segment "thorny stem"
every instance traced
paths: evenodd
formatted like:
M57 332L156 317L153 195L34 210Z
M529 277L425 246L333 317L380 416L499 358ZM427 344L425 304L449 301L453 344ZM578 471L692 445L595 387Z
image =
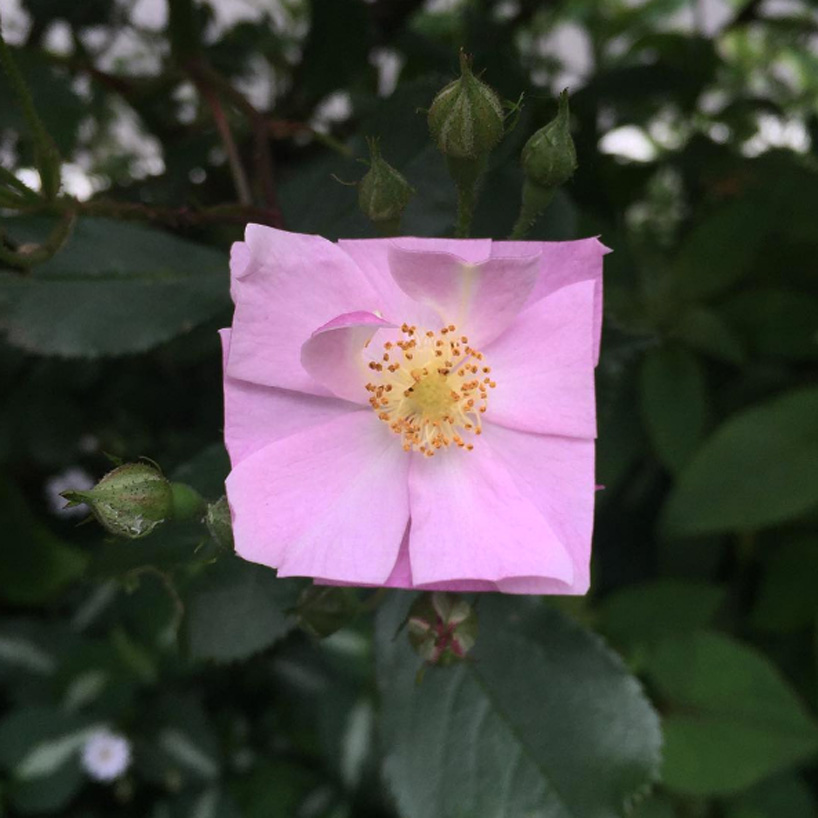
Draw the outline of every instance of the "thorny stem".
M150 565L144 565L136 568L128 572L126 576L136 578L143 574L147 574L158 578L165 588L170 598L174 609L173 618L169 626L175 638L178 637L179 630L184 619L185 607L181 597L170 576L154 566Z
M124 220L145 221L170 227L191 227L215 224L232 224L243 225L250 221L273 226L277 226L273 221L273 215L269 209L250 205L228 204L204 208L198 208L185 206L176 208L151 206L140 203L101 199L79 202L64 197L51 203L21 204L14 206L18 212L35 213L60 213L70 209L81 215L92 216L100 216Z
M275 226L282 226L282 218L277 199L272 156L268 144L269 130L266 116L252 105L242 93L232 86L230 82L203 60L196 60L186 67L197 85L205 96L209 95L217 100L219 95L246 117L253 133L253 157L263 199L271 213L271 223ZM251 195L244 176L248 196Z
M288 120L268 119L266 124L272 139L288 139L298 134L307 134L317 141L340 155L349 158L354 156L354 151L330 135L317 130L305 123Z
M226 153L239 202L244 205L249 205L253 202L250 188L235 141L218 95L210 85L202 81L198 73L193 73L194 82L205 100L209 107Z

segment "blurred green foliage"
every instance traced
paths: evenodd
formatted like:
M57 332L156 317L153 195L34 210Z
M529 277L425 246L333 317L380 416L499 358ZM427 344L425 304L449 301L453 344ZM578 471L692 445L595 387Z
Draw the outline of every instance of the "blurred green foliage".
M410 0L286 0L254 5L215 0L163 3L25 1L0 8L5 37L47 133L62 156L64 188L81 200L69 242L29 270L16 260L53 237L55 213L6 173L35 188L43 142L0 73L0 269L0 604L0 812L5 815L60 815L69 818L365 818L369 816L611 818L627 807L640 818L814 818L818 813L818 224L818 59L815 3L580 0L426 3ZM228 463L221 445L220 327L230 323L227 253L243 222L260 220L330 237L373 235L351 189L330 178L357 179L369 136L418 192L404 213L403 233L446 236L454 230L456 194L420 112L454 73L461 44L505 100L526 94L518 123L491 155L473 233L503 239L514 224L523 179L518 156L529 135L555 115L555 94L568 84L579 167L529 236L550 241L597 234L616 252L606 258L604 339L599 374L598 496L593 591L587 599L482 600L475 662L430 672L415 688L418 662L397 630L409 597L396 593L374 619L365 613L320 643L299 629L293 611L304 585L224 554L198 524L164 525L142 542L113 541L55 510L55 494L84 471L98 478L109 467L105 452L129 459L147 455L214 502L221 496ZM133 744L133 764L111 785L92 782L79 763L79 748L100 724L115 728ZM660 715L665 747L659 771L657 721L648 699ZM384 65L399 66L399 88L394 85Z

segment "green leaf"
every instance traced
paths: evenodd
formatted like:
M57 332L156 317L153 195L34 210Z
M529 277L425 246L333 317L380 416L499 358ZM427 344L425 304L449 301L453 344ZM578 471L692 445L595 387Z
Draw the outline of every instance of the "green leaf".
M30 605L46 601L83 573L88 560L83 552L64 543L36 521L28 509L24 499L13 485L0 478L0 517L3 521L3 556L0 560L0 599L16 604Z
M157 809L155 813L156 818L213 818L251 818L239 810L231 794L218 786L213 786L200 791L189 793L183 793L172 800L168 812L161 812ZM269 813L265 818L274 818Z
M812 626L818 613L818 596L815 591L818 586L818 535L807 534L776 543L766 562L765 570L759 585L758 596L751 618L752 624L759 630L774 633L785 633Z
M816 360L818 354L818 300L805 293L771 288L763 288L739 293L726 304L723 311L728 320L747 338L751 348L759 355L791 358L798 360Z
M760 818L818 818L818 805L808 785L795 775L785 775L764 782L750 789L735 800L728 808L725 818L739 818L743 814L752 814Z
M713 795L737 792L775 773L805 761L818 750L818 725L775 668L763 654L726 636L714 633L700 633L683 638L668 640L656 646L647 657L645 670L665 705L663 722L665 737L663 783L674 791L693 795Z
M644 358L641 373L641 406L645 424L655 452L663 464L674 473L680 470L693 454L702 436L707 418L707 397L704 373L698 359L693 355L680 347L659 347L649 351Z
M0 722L0 766L11 774L10 796L13 804L23 813L55 812L66 806L81 786L83 778L78 763L79 750L92 729L88 720L46 707L29 707L15 710Z
M609 344L597 370L598 417L599 433L597 444L597 480L607 488L598 498L603 503L620 486L639 460L645 455L647 447L646 436L638 414L633 407L638 399L636 367L626 367L624 361L633 353L629 350L623 350L624 354L617 355L618 349L611 350Z
M662 526L665 533L673 537L713 532L751 530L797 517L818 503L818 388L807 388L792 392L729 418L703 445L682 472L663 512Z
M291 762L263 758L248 774L235 781L233 791L241 809L239 814L244 818L289 818L302 813L300 806L307 798L310 792L314 792L318 784L314 770Z
M743 363L746 358L746 353L740 340L716 311L702 307L695 307L686 311L671 332L671 336L688 346L717 360L736 365Z
M224 482L230 470L230 462L223 443L219 442L204 449L197 455L177 468L171 475L172 480L190 485L203 496L209 499L216 500L224 494Z
M43 677L48 677L54 674L57 666L57 660L53 646L49 642L50 633L37 622L22 620L17 622L5 621L0 627L0 677L5 683L7 674L20 673Z
M473 661L444 669L430 668L419 685L414 681L421 661L410 649L405 632L396 635L412 597L396 594L378 614L378 676L381 693L383 743L387 753L385 772L404 818L473 818L534 815L550 818L609 818L621 815L626 804L643 795L655 778L659 760L660 734L657 718L635 679L627 673L621 661L597 639L557 612L531 601L489 595L479 598L480 631Z
M289 632L295 623L286 613L295 603L299 585L291 580L279 580L272 569L230 556L217 561L206 569L190 589L190 598L186 606L186 624L190 653L194 658L227 661L244 659L270 646Z
M101 219L81 219L65 249L27 276L0 272L0 325L13 345L38 354L93 358L145 351L190 330L228 306L228 267L226 255L155 229ZM47 229L47 221L40 219L11 220L13 237L19 241L40 241Z
M187 696L172 694L164 697L143 715L143 731L150 735L144 753L135 759L140 771L145 777L160 783L166 782L169 774L177 779L180 790L185 785L210 784L220 777L224 766L223 752L209 712L203 709L195 695Z
M705 216L687 237L682 245L675 261L673 272L679 294L687 300L707 299L731 287L750 271L767 233L768 217L766 210L760 208L754 199L743 198L732 202Z
M654 795L639 805L637 807L629 818L678 818L672 802L666 795Z
M184 732L174 727L168 727L161 732L158 738L159 746L174 762L189 770L194 775L201 778L210 779L217 777L219 772L219 765L217 761L197 746L196 742Z
M686 634L706 628L710 624L725 596L724 589L707 583L668 579L661 579L620 590L603 600L598 609L598 628L617 645L626 646L657 641L668 637Z

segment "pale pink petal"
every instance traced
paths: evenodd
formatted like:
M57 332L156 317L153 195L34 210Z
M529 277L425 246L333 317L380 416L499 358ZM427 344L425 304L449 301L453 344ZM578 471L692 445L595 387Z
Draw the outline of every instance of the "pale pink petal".
M406 589L417 589L413 583L409 547L409 541L411 528L411 524L405 533L396 562L388 579L382 583L383 587ZM422 590L434 590L464 593L469 592L485 592L498 590L496 583L477 580L462 580L448 582L432 583L427 586L423 586ZM315 578L315 584L322 585L342 586L359 585L359 583L351 583L328 580L323 578Z
M493 582L482 580L456 580L432 583L416 586L413 582L409 546L411 523L401 544L397 560L388 579L382 583L382 587L412 590L443 591L454 593L500 592L512 594L583 594L587 589L588 564L587 555L584 563L579 564L581 576L585 579L570 585L560 580L538 577L516 577ZM313 584L332 586L361 586L361 583L353 583L316 578ZM362 587L380 587L370 584Z
M446 253L457 257L462 260L475 264L488 260L492 255L492 247L493 243L491 239L462 239L440 238L410 237L401 237L390 241L394 244L406 250L417 252L425 252ZM527 255L537 255L537 249ZM517 255L525 255L523 252Z
M235 304L238 290L237 282L245 273L250 262L250 253L247 245L243 242L234 242L231 247L230 256L231 284L231 296Z
M573 567L570 557L547 521L528 498L523 495L505 464L490 448L478 442L473 452L447 451L430 458L413 455L409 479L411 517L410 548L412 575L416 586L439 582L483 580L493 582L518 577L546 577L572 584Z
M230 376L260 384L317 394L327 394L327 390L304 371L300 361L301 347L314 330L340 314L356 311L376 312L379 307L375 293L350 257L334 244L320 237L286 232L258 225L248 225L243 250L236 246L233 253L232 283L236 305L228 370Z
M399 325L405 323L418 326L435 328L441 323L441 319L433 309L410 298L396 283L390 272L388 258L389 249L393 243L394 239L363 239L357 240L341 239L338 243L339 248L349 255L365 277L377 296L380 311L385 318ZM429 243L438 240L424 240Z
M313 426L328 422L343 414L359 409L358 405L333 398L326 398L255 384L224 375L225 424L224 428L225 444L234 466L253 453L273 442ZM220 331L225 362L229 352L231 330Z
M490 448L506 467L523 495L534 504L569 554L573 565L574 577L570 587L538 580L529 581L499 582L499 589L507 593L561 593L582 594L587 591L590 579L589 568L594 517L595 488L594 469L595 450L594 441L532 434L486 425L479 444Z
M395 436L368 408L340 416L332 421L275 442L240 462L227 479L227 493L233 516L233 529L237 552L245 559L279 568L279 576L311 576L362 584L382 584L392 571L409 517L407 483L409 457L396 442Z
M541 252L541 271L539 279L527 302L531 304L563 287L582 281L595 281L594 298L594 362L598 362L602 321L602 278L603 256L612 251L595 238L588 238L574 241L555 242L506 241L494 242L492 246L492 255L505 256L529 256L534 248Z
M385 587L409 589L417 588L413 581L410 548L411 522L407 529L395 564L389 577L384 584ZM496 590L495 583L477 580L460 580L447 582L435 583L423 589L457 592L488 591Z
M487 592L495 592L499 590L500 583L478 580L460 580L458 581L449 581L430 583L414 586L415 590L430 591L442 591L454 593Z
M534 304L521 313L509 330L492 344L482 350L485 354L484 362L489 365L496 387L490 391L485 422L537 433L593 438L596 434L593 351L594 282L587 281L564 287Z
M466 334L473 346L480 348L502 334L514 320L528 299L540 275L539 251L535 249L531 256L508 258L490 258L479 263L467 261L449 253L412 250L396 242L389 252L390 269L396 282L411 298L432 308L441 316L444 324L454 324L460 332Z
M369 395L364 386L370 379L371 372L367 365L370 359L363 356L364 349L378 330L396 326L373 314L364 312L355 312L337 317L314 332L303 345L301 359L303 367L316 381L338 397L367 406Z

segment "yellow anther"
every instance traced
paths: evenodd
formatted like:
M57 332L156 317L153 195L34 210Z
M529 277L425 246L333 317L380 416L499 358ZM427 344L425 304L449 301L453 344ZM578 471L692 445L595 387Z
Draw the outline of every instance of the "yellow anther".
M458 340L445 338L456 330L455 325L449 325L436 332L429 330L418 332L417 327L404 323L401 328L404 338L395 342L386 342L383 346L385 351L396 347L403 351L403 361L396 361L385 367L376 361L368 364L376 379L365 387L372 395L370 402L377 414L402 440L404 451L417 451L428 457L452 445L470 452L474 447L463 439L464 433L480 434L482 416L487 410L487 387L493 387L495 383L488 378L473 378L481 370L472 360L482 360L482 354L468 346L466 335ZM451 359L440 361L446 348ZM382 356L382 361L390 361L386 351ZM486 367L481 367L484 373L491 371Z

